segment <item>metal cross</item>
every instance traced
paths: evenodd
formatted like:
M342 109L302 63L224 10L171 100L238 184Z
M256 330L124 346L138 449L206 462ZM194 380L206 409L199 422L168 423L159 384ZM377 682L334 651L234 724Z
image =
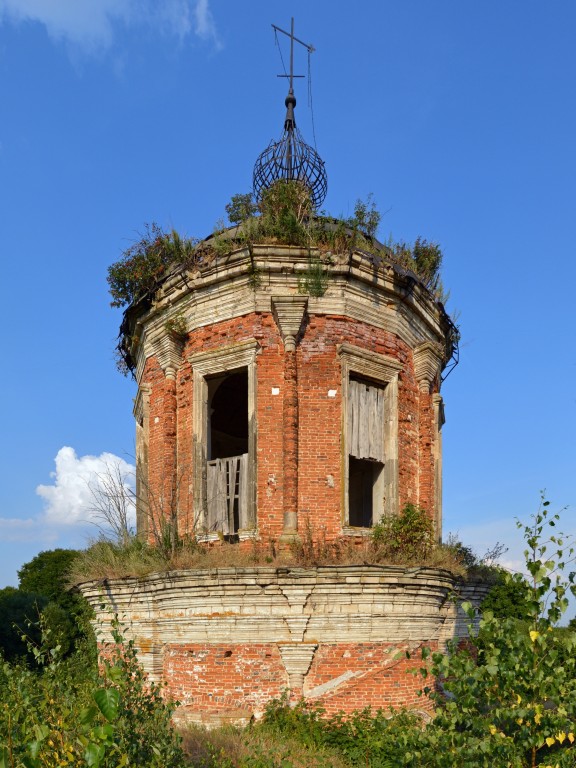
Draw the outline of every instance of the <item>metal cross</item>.
M293 70L293 59L294 41L295 41L301 44L311 53L315 50L313 46L305 43L294 36L294 19L292 16L291 21L291 32L289 33L273 24L271 25L275 31L283 33L290 38L290 75L278 75L278 77L288 77L290 81L290 85L289 87L290 93L293 93L293 81L294 77L305 77L302 75L294 75Z

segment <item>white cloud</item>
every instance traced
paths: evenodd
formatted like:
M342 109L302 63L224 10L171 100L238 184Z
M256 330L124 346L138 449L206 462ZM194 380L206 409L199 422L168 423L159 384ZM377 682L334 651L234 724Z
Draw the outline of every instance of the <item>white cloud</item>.
M108 479L118 471L126 485L133 488L135 473L135 467L123 459L110 453L103 453L99 456L84 455L79 458L72 447L62 447L55 458L56 469L51 475L54 481L52 485L39 485L36 490L37 494L42 497L46 505L43 518L45 524L58 527L84 524L88 522L98 523L98 516L94 510L95 502L94 494L104 489ZM134 513L132 509L130 523L134 525Z
M15 518L0 518L0 540L4 543L29 542L39 540L37 521L32 518L23 519ZM44 540L52 540L55 536L50 536L41 535L40 538Z
M212 40L219 49L221 45L216 32L216 28L214 22L211 12L209 8L208 0L197 0L194 11L195 23L195 33L201 38L207 40Z
M118 26L133 27L144 25L183 38L192 33L202 39L213 43L217 49L221 47L212 15L207 0L0 0L0 22L8 20L13 23L34 22L44 25L51 38L57 41L65 41L90 52L109 47L113 42Z

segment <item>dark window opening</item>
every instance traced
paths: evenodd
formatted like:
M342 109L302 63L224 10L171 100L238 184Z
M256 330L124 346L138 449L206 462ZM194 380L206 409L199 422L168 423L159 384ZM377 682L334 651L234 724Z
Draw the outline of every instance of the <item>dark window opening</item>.
M248 397L248 370L244 369L231 374L222 375L208 379L207 482L207 505L209 529L221 532L227 540L237 541L237 531L247 526L247 464L249 444Z
M374 498L375 488L382 469L381 463L349 456L349 525L356 527L371 527L373 523L374 511Z
M208 459L214 459L240 455L248 452L248 374L246 369L232 374L211 379L208 382L209 432Z

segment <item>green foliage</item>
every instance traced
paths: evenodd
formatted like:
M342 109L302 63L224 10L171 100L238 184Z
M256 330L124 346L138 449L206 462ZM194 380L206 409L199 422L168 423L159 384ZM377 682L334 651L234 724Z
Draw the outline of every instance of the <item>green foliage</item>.
M365 201L357 199L354 210L354 217L348 222L354 229L358 229L364 234L370 238L374 238L381 220L381 215L375 205L372 192L370 193Z
M317 297L322 297L327 290L329 278L329 273L321 259L318 257L310 257L307 270L298 281L298 289L299 293Z
M574 561L574 549L569 538L555 532L559 516L548 511L548 502L544 501L531 526L520 525L527 543L526 562L532 580L524 597L528 620L524 622L511 617L498 617L486 609L480 617L477 636L465 648L452 644L449 654L424 652L421 672L427 685L424 689L437 704L436 715L431 725L424 731L418 748L412 755L415 765L429 765L435 768L451 768L455 764L482 768L497 765L518 768L553 765L562 768L573 767L576 761L576 653L576 634L557 630L556 625L566 609L568 592L576 593L574 570L565 575L565 568ZM462 604L469 619L469 631L474 635L475 612L470 604ZM441 686L434 685L434 680L440 681Z
M28 593L10 586L0 590L0 650L5 660L12 661L19 658L31 660L26 644L21 638L29 623L37 621L39 613L48 604L48 599L38 594ZM39 639L37 632L35 639Z
M436 291L439 287L440 273L443 257L442 252L438 244L429 242L419 236L415 242L412 251L412 256L414 263L414 271L432 291Z
M146 225L144 235L124 251L121 258L109 267L107 279L113 307L128 307L147 297L151 297L166 276L177 269L201 269L216 257L226 257L236 248L249 247L252 262L248 277L254 289L260 285L261 277L254 263L252 245L258 243L279 243L317 250L329 257L311 255L309 268L299 283L299 291L314 296L322 296L326 289L331 253L341 254L359 249L376 253L380 259L374 263L396 264L415 273L436 298L444 303L447 299L440 280L442 253L438 245L419 237L411 247L403 243L382 245L374 240L381 218L370 193L365 201L356 200L353 217L334 219L324 214L315 215L309 190L306 185L294 180L280 180L265 189L258 204L251 193L234 195L226 207L228 218L235 229L226 230L223 221L218 222L212 236L201 242L180 236L175 230L167 233L157 224ZM115 353L117 368L125 375L135 370L134 355L140 341L130 318L125 316Z
M134 641L125 639L125 629L115 616L111 623L114 643L106 648L103 655L103 676L116 694L112 701L101 699L106 707L104 713L116 711L115 739L121 743L129 765L142 765L161 768L176 768L181 764L183 757L178 738L170 721L176 705L162 697L162 691L160 686L148 680L138 660Z
M133 303L155 288L160 280L164 277L171 266L178 264L185 264L194 259L196 242L191 239L182 237L174 230L167 234L157 224L145 225L145 234L135 243L125 250L120 260L109 267L107 279L112 300L111 307L122 307Z
M293 739L312 751L326 750L331 754L344 760L347 766L368 766L372 768L392 768L400 764L398 760L401 749L414 739L421 726L421 720L414 714L390 710L387 714L380 710L374 713L368 708L348 715L338 714L327 717L321 707L306 705L303 701L292 707L288 706L286 700L273 701L267 708L264 719L256 728L275 735L279 739Z
M444 303L448 300L448 296L444 292L440 276L443 258L443 254L439 245L429 241L419 236L412 245L402 242L396 243L389 241L387 245L390 251L391 260L401 267L414 273L437 298Z
M387 564L444 568L459 576L465 575L466 569L450 548L438 543L433 536L433 525L423 510L409 508L397 518L386 518L372 530L375 535L365 537L361 547L347 536L334 540L326 540L323 530L314 530L307 522L301 529L298 537L289 548L278 549L273 539L254 542L249 549L234 543L222 543L217 548L188 537L180 537L174 527L168 523L157 528L154 545L135 537L125 543L101 539L93 543L75 562L71 575L71 583L78 584L88 581L129 577L142 577L158 571L166 572L190 568L251 567L258 565L272 565L278 567L308 567L320 565ZM479 572L480 579L491 578L491 574L484 569Z
M147 681L137 660L133 644L125 639L117 619L112 620L114 640L106 650L106 658L99 672L94 645L85 643L72 658L61 660L59 646L54 646L50 630L41 622L41 640L39 644L31 643L31 651L41 668L36 673L21 665L0 663L0 686L2 693L0 704L0 768L53 768L64 766L111 768L142 765L151 768L183 768L186 762L170 720L174 705L163 700L159 688Z
M69 578L70 572L81 553L77 550L63 549L59 548L41 552L18 570L20 590L40 595L42 599L42 615L44 624L51 632L53 637L61 648L61 653L65 655L73 651L76 643L90 632L89 624L90 608L79 593L72 593L69 588ZM31 621L38 622L38 611L33 616L29 616Z
M184 733L184 746L194 768L350 768L351 764L334 750L324 747L311 747L300 739L298 734L293 736L262 723L257 723L245 729L228 727L207 731L199 727L190 727Z
M313 209L309 190L305 185L298 182L279 180L264 191L260 203L262 233L290 245L307 245L309 241L309 236L306 224L310 217Z
M58 602L64 600L68 594L68 588L67 575L74 561L79 556L79 551L59 548L41 552L30 561L24 564L18 571L19 587L22 591L37 594Z
M258 207L251 192L246 194L237 194L232 197L230 201L225 207L226 212L229 220L232 225L239 225L258 213Z
M185 339L187 334L187 325L185 316L183 314L179 313L167 320L164 325L166 331L173 337L180 340Z
M466 569L472 569L477 567L481 563L472 548L462 542L454 535L450 534L444 546L453 553L454 557L459 560Z
M358 199L355 204L353 217L346 219L332 219L326 216L313 217L313 208L308 188L298 181L279 180L265 190L259 203L255 202L252 193L234 195L225 208L230 222L239 227L239 231L228 235L225 231L223 222L219 222L211 239L199 244L195 240L180 237L176 231L166 233L156 224L146 225L145 234L125 251L119 261L109 267L108 280L113 306L122 307L133 303L155 288L173 265L200 264L207 253L213 252L221 256L229 253L236 244L262 242L270 239L288 244L309 247L329 248L338 252L359 247L373 250L373 242L381 217L371 193L365 201ZM440 271L443 255L439 246L419 237L412 246L402 243L387 243L387 257L401 266L414 272L432 292L441 295Z
M469 603L462 606L469 620L470 640L464 645L452 643L447 654L423 649L421 671L424 687L422 693L431 697L436 706L434 718L427 726L413 713L364 711L328 717L322 709L301 703L291 707L285 699L270 704L263 720L242 731L230 729L207 733L191 729L184 740L190 757L186 759L169 720L174 706L162 698L160 687L149 684L138 662L133 642L127 640L117 617L112 620L112 642L106 646L100 672L96 666L94 646L87 643L69 659L63 659L50 630L43 624L42 642L31 649L41 668L37 673L20 664L0 663L0 768L53 768L67 765L112 768L135 765L174 768L341 768L361 766L375 768L574 768L576 761L576 634L570 628L558 629L557 624L567 607L567 594L576 592L574 570L566 572L576 556L570 539L555 531L560 516L550 513L546 501L529 526L522 526L530 580L502 579L503 586L515 583L507 600L521 599L526 612L519 621L503 603L502 616L486 607L479 617ZM414 543L416 552L433 544L433 530L424 511L409 504L394 521L385 520L375 531L375 539L401 551ZM490 557L476 559L470 549L459 546L473 568Z
M432 520L425 510L409 502L397 516L384 516L372 530L372 539L376 546L383 548L389 553L390 557L400 556L405 562L425 561L435 544L434 525Z
M322 710L301 703L289 708L285 699L269 705L263 722L253 727L252 732L269 734L280 743L296 742L313 755L324 749L350 766L426 768L574 768L576 758L576 633L556 626L567 606L567 594L576 592L574 571L564 572L574 561L574 549L570 540L555 531L559 516L550 513L545 501L530 526L521 526L527 545L526 555L531 581L513 580L529 613L527 622L505 614L500 617L486 609L479 618L470 603L461 605L469 620L470 640L465 644L452 643L447 654L423 648L421 673L425 686L421 694L430 696L437 706L432 721L425 726L415 715L404 712L388 713L365 711L327 717ZM413 522L415 531L421 518L417 508L409 508L398 541L404 541ZM221 753L222 762L206 763L211 766L266 766L265 762L226 761L227 753ZM381 528L377 535L389 536L389 528ZM288 760L268 765L298 765Z
M532 587L521 574L511 574L502 569L496 569L495 574L496 578L487 596L481 604L482 612L490 611L496 619L515 619L520 621L529 622L532 616Z

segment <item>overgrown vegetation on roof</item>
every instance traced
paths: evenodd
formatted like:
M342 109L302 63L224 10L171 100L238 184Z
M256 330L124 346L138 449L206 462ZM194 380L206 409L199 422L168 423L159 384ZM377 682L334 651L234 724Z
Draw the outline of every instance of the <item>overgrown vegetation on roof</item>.
M125 250L120 259L109 267L107 279L113 307L127 308L145 300L150 300L166 276L174 271L201 270L216 258L225 256L238 248L260 243L280 243L310 249L310 273L301 280L300 290L319 297L325 292L330 269L330 256L359 250L378 255L382 261L414 275L430 292L436 300L445 303L447 298L440 277L443 255L439 244L418 237L413 244L389 241L382 245L375 238L381 218L371 194L365 201L357 199L352 217L334 218L325 213L315 214L307 188L299 182L280 180L264 192L260 201L256 201L251 193L234 195L225 208L231 228L227 228L223 221L218 223L212 236L201 241L195 238L181 236L174 229L167 233L156 223L148 224L138 241ZM118 367L124 374L133 371L133 362L130 351L137 340L127 333L127 328L122 326L118 348Z
M250 546L220 541L215 544L201 542L191 537L180 537L176 529L172 533L163 528L152 545L133 535L129 542L100 539L80 555L70 570L70 583L77 584L88 581L132 577L140 578L152 573L189 569L209 569L239 567L277 567L306 568L327 565L388 565L402 567L427 567L447 570L457 577L471 576L490 582L497 578L491 551L479 558L457 541L451 540L446 544L437 543L433 524L425 510L409 503L399 515L382 519L361 542L348 537L327 541L322 530L314 529L308 523L299 533L299 538L288 547L280 548L275 540L254 540ZM168 539L171 546L164 546Z

